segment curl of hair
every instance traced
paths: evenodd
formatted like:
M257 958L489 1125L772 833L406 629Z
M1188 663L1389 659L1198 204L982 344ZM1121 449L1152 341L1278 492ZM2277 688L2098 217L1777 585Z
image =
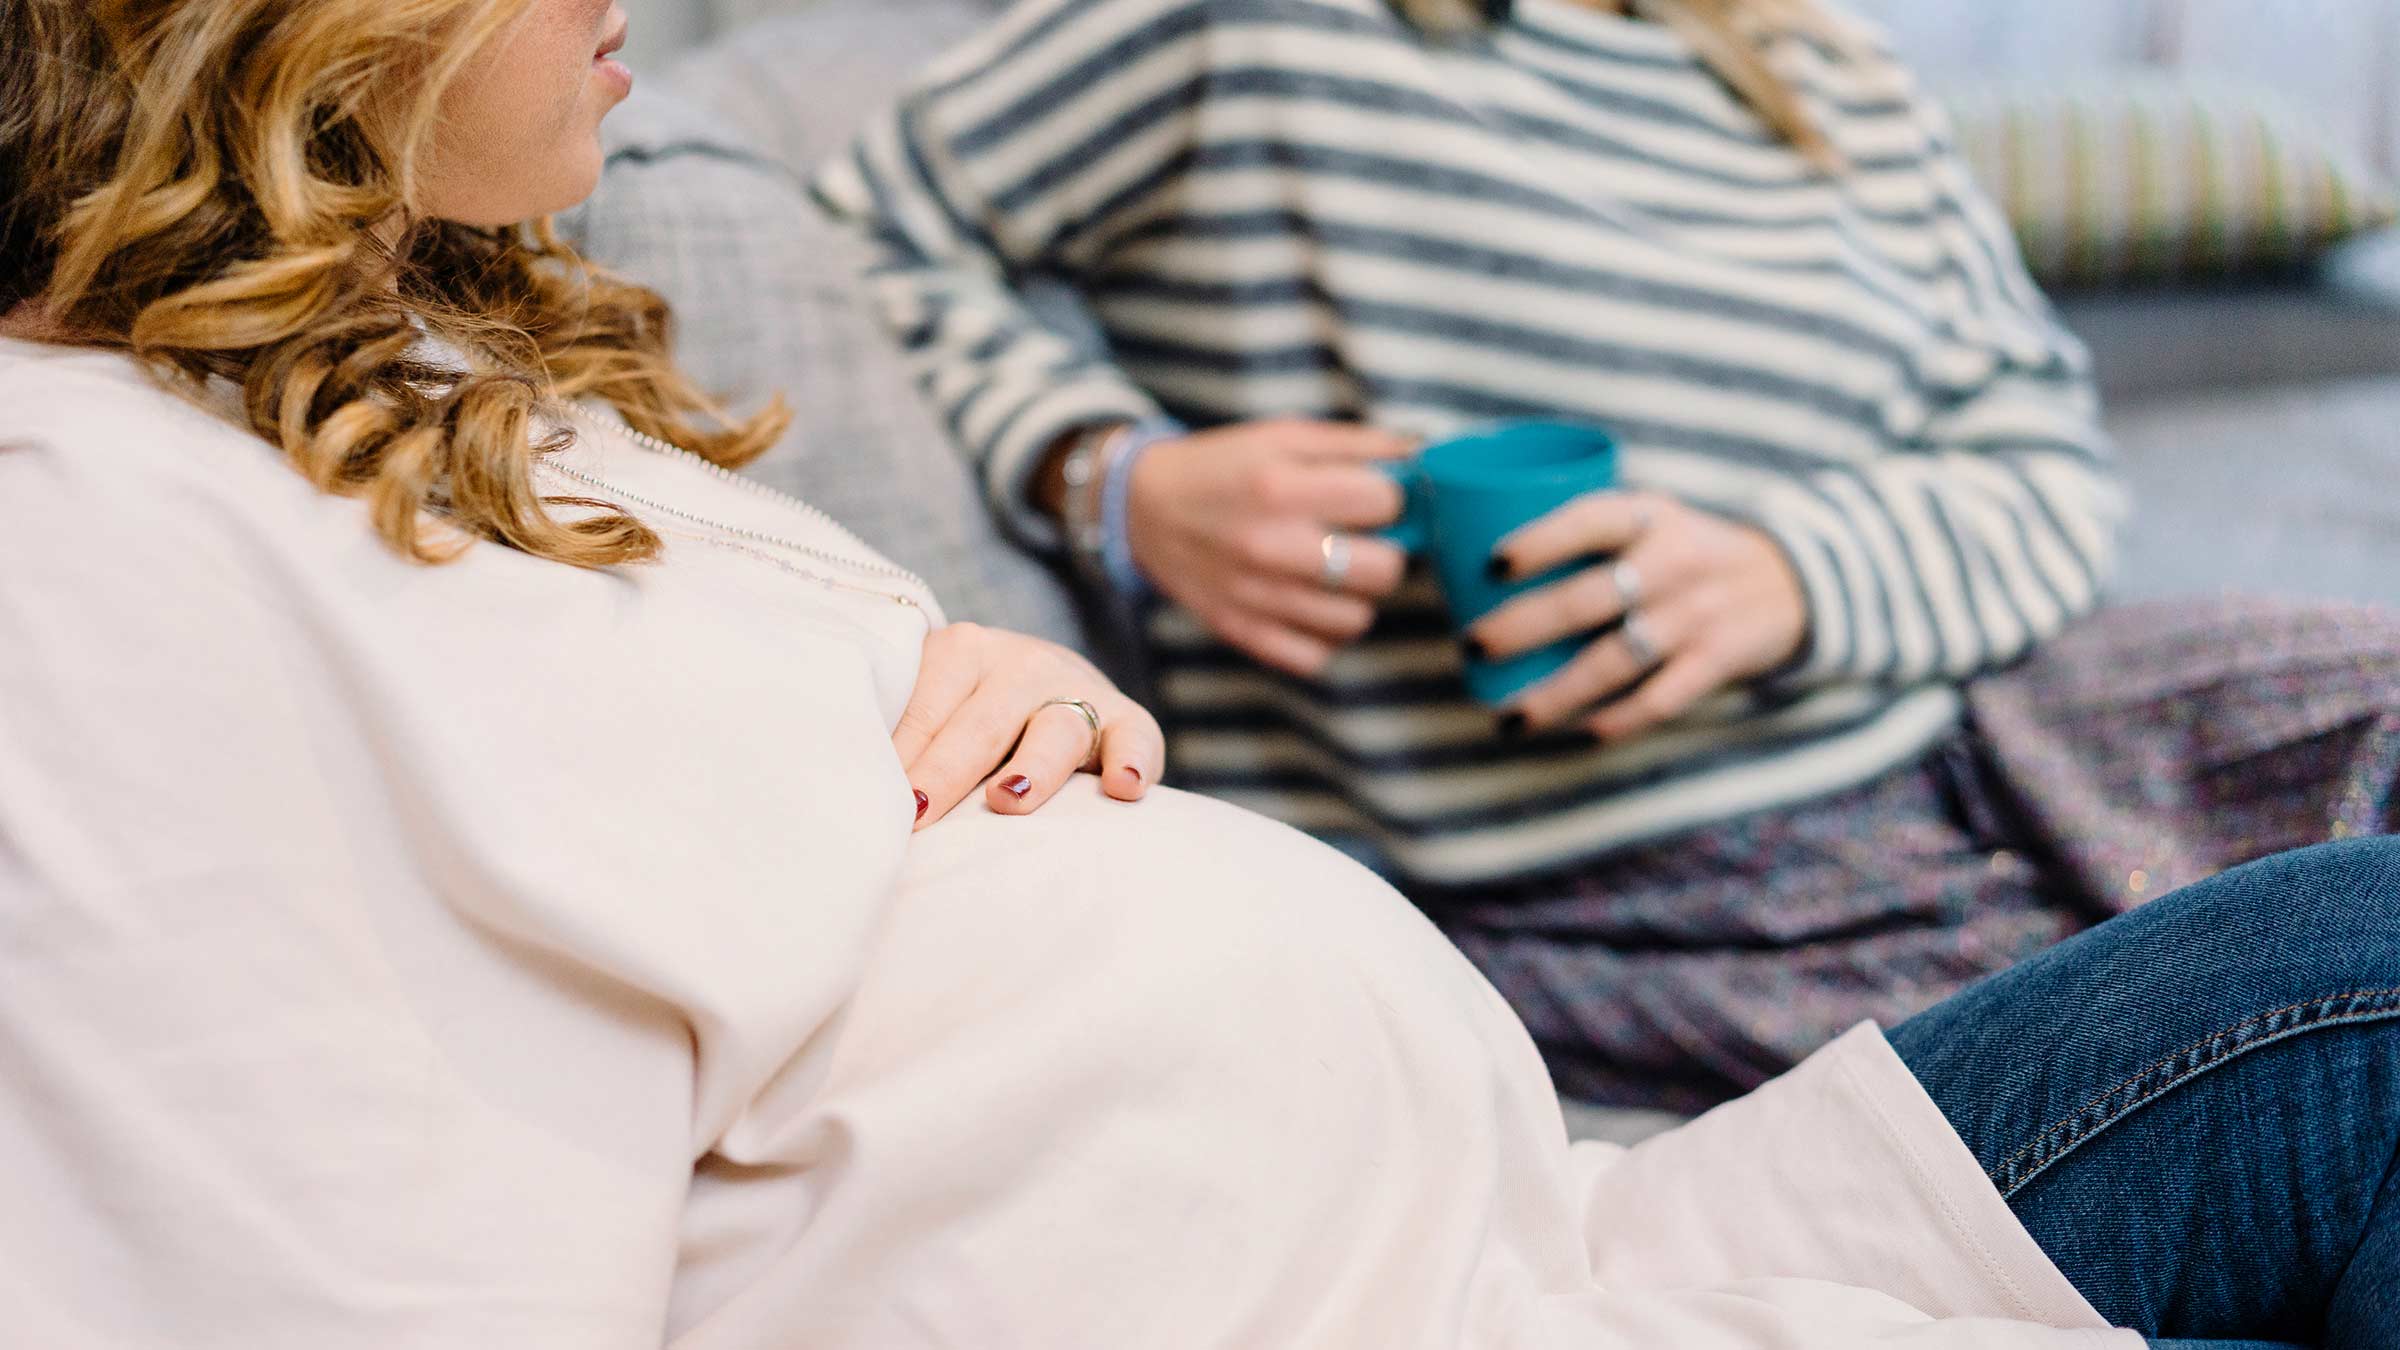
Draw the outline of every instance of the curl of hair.
M1846 36L1807 0L1631 0L1632 11L1676 28L1719 79L1756 112L1771 130L1821 170L1838 170L1841 158L1792 85L1777 73L1764 52L1768 41L1783 33L1804 32L1839 45ZM1454 37L1480 30L1509 8L1511 0L1390 0L1394 8L1414 26L1435 36Z
M231 381L251 426L320 489L366 500L382 537L413 560L445 562L478 538L579 567L610 567L655 558L661 541L636 519L589 502L540 495L532 471L565 437L535 435L544 409L591 398L615 407L633 427L735 468L770 449L789 421L780 405L746 421L728 416L673 364L671 315L658 295L580 260L542 221L493 231L423 218L411 208L442 92L525 0L0 0L0 313L28 303L60 341L125 350L173 381ZM426 363L426 338L465 355L468 370ZM560 520L551 507L588 508Z

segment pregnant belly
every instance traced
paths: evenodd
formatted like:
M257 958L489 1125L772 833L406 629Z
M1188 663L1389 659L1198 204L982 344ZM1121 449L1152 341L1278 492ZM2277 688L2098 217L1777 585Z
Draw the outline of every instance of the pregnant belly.
M703 1167L679 1321L685 1347L1137 1346L1412 1343L1496 1305L1493 1285L1572 1279L1580 1267L1559 1116L1537 1056L1498 998L1405 901L1353 862L1287 829L1217 803L1167 792L1132 807L1104 800L1087 777L1033 818L964 814L919 837L890 919L820 1077L798 1103L762 1102L732 1158Z

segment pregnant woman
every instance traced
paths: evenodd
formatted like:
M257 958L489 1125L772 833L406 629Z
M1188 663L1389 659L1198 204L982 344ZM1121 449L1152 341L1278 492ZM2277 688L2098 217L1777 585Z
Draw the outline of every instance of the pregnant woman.
M662 309L519 225L590 190L624 22L603 0L0 0L0 1053L0 1340L44 1350L479 1350L1426 1347L1586 1350L2140 1346L2143 1333L2391 1346L2400 1255L2400 848L2381 840L2280 857L2161 901L1892 1032L1863 1026L1783 1079L1638 1152L1569 1151L1539 1058L1499 998L1398 895L1338 853L1236 808L1159 790L1156 726L1077 658L1029 640L942 626L934 597L818 514L725 473L774 428L717 423L668 361Z
M2265 852L2400 827L2400 626L2379 615L2216 605L2091 614L2110 571L2122 501L2080 346L2058 326L1910 75L1857 23L1800 0L1029 0L942 62L819 185L883 254L873 285L1005 517L1029 546L1072 545L1120 596L1164 593L1146 635L1179 783L1273 815L1364 856L1430 912L1526 1017L1564 1089L1591 1100L1695 1109L1756 1084L1865 1016L1893 1022L2104 917ZM1455 635L1439 595L1377 538L1400 496L1369 464L1495 419L1597 422L1622 441L1624 493L1594 496L1503 546L1493 564L1520 578L1570 565L1573 576ZM1529 652L1568 637L1584 648L1573 668L1497 710L1466 697L1461 660ZM1104 350L1046 328L1035 278L1065 281L1099 321Z

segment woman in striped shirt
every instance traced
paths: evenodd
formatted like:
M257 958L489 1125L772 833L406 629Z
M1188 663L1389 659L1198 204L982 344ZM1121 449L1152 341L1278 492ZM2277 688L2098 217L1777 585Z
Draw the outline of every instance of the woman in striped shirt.
M2239 860L2343 832L2391 829L2393 764L2318 733L2382 716L2400 638L2367 616L2250 615L2231 677L2221 616L2148 611L2060 636L2099 604L2122 508L2082 350L2055 320L1912 80L1870 32L1805 0L1171 0L1028 0L936 67L819 179L819 196L880 246L871 286L1018 538L1080 554L1143 627L1181 781L1310 829L1377 864L1432 913L1527 1017L1565 1090L1593 1100L1698 1107L1758 1083L1864 1017L1894 1021L2126 905ZM1495 418L1590 420L1622 442L1625 491L1589 497L1504 543L1494 565L1526 576L1585 559L1584 570L1454 636L1432 584L1372 533L1396 518L1400 495L1372 464ZM1494 716L1463 696L1464 654L1503 656L1581 633L1591 644L1573 667ZM2230 761L2310 789L2261 803L2209 776ZM1085 335L1038 300L1044 281L1063 281L1098 324Z

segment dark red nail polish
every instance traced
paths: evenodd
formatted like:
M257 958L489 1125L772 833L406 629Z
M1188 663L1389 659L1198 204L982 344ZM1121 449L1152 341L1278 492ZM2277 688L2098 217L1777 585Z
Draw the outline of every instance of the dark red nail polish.
M922 790L914 791L916 819L921 821L929 811L930 805L930 799Z
M1033 788L1032 780L1024 775L1017 775L998 784L1002 791L1021 801L1029 795Z
M1468 660L1479 663L1488 663L1491 659L1489 650L1484 642L1472 635L1462 638L1462 645Z
M1502 738L1508 740L1519 740L1528 735L1530 728L1529 716L1520 711L1510 711L1501 715L1497 721L1497 729Z

